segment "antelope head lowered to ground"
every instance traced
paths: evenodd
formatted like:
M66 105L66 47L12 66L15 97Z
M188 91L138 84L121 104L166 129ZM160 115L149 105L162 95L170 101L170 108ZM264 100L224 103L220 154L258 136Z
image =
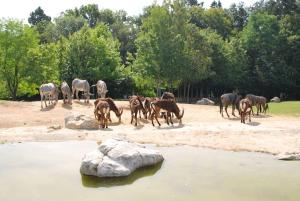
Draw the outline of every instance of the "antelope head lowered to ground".
M167 116L166 118L168 126L169 124L169 118L171 123L173 126L173 122L171 117L171 113L174 113L178 120L179 119L181 124L182 120L182 118L184 114L184 110L183 108L181 113L180 115L180 110L175 101L173 100L167 99L163 99L161 100L156 100L151 103L151 106L153 111L151 115L152 125L154 126L153 120L154 116L156 120L160 127L160 124L157 118L159 116L160 110L164 110L167 111Z

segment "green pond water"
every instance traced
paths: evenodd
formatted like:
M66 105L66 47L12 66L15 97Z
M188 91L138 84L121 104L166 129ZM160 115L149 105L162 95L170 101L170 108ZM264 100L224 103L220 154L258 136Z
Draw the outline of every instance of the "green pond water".
M84 153L94 150L97 146L96 142L82 141L74 142L50 142L11 144L0 145L0 201L115 201L149 201L158 200L167 201L212 201L300 201L300 162L282 161L275 160L271 155L255 153L238 153L189 147L185 146L175 147L154 147L161 151L165 159L163 163L153 168L140 169L131 176L120 179L100 179L81 175L79 171L80 164Z

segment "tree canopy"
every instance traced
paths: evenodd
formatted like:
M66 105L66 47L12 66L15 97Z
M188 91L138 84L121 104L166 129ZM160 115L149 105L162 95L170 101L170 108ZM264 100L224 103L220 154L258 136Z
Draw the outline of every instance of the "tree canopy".
M203 7L204 3L196 0L166 0L161 4L154 3L146 8L140 16L129 16L124 10L116 11L105 9L99 9L98 4L89 4L76 8L68 9L52 20L41 7L31 12L28 21L30 26L14 19L4 19L0 21L0 98L13 99L31 97L39 93L37 89L42 83L51 82L58 84L65 80L70 83L76 77L89 80L92 84L101 79L107 81L110 97L121 97L135 93L152 96L159 96L162 90L173 91L179 100L189 102L196 98L207 96L214 98L218 97L222 93L238 89L242 94L253 93L270 97L282 94L291 99L299 98L300 80L300 2L296 0L260 0L248 8L242 3L233 4L228 8L222 8L222 1L212 1L209 8Z

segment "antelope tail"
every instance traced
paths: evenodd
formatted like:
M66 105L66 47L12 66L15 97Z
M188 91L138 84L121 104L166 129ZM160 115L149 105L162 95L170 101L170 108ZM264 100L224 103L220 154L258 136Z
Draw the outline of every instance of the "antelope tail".
M221 113L223 108L222 99L220 102L220 115Z

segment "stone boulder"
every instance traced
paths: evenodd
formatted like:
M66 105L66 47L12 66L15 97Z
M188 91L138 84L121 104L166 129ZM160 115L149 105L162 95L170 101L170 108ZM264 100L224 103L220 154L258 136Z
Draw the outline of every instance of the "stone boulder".
M117 139L110 139L100 144L97 150L86 154L83 158L81 165L80 172L85 175L91 175L99 177L116 177L127 176L137 169L141 167L154 165L163 161L163 157L157 150L148 149L143 146L139 144Z
M65 117L65 127L71 129L98 129L99 125L99 124L95 118L94 116L89 116L81 114L75 113L73 113Z
M270 100L272 102L279 103L281 101L279 97L275 97Z
M282 153L284 154L279 154L275 157L279 160L290 160L288 161L293 160L291 161L296 160L300 160L300 153Z
M202 99L197 101L196 104L203 105L214 105L215 104L214 101L211 100L207 98L202 98Z

